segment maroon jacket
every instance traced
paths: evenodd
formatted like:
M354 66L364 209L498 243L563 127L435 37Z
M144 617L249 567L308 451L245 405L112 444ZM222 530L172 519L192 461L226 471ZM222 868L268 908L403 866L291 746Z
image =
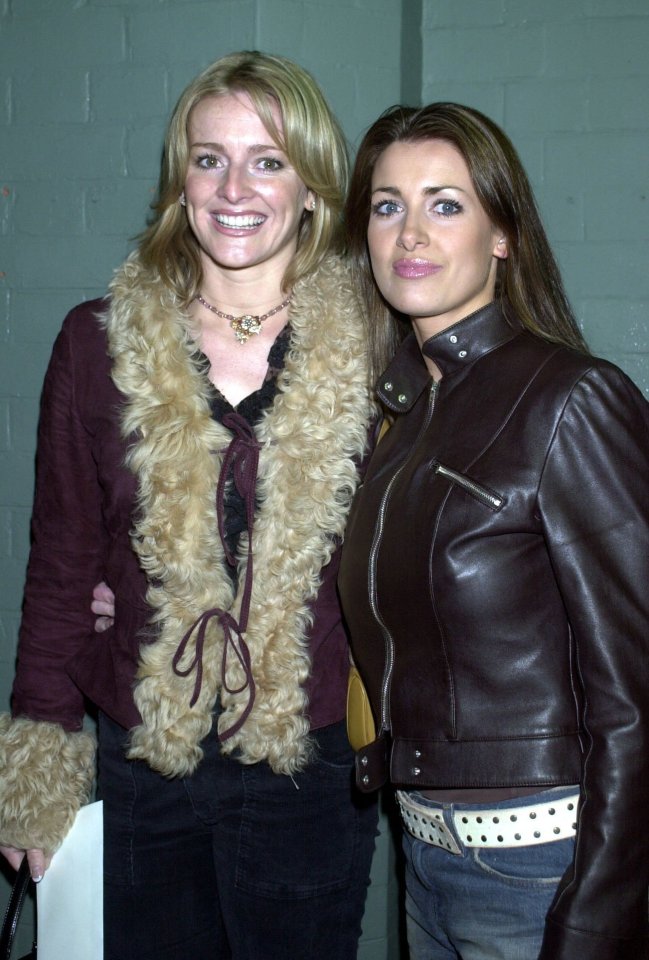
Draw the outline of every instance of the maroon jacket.
M37 479L32 524L33 542L29 562L12 709L14 714L59 723L68 730L80 730L86 698L127 729L140 722L132 694L140 644L146 641L150 611L145 601L146 581L130 545L129 532L133 519L136 478L124 465L126 444L120 433L121 396L111 379L106 337L98 317L107 310L107 301L98 300L80 305L70 312L56 341L44 385L38 439ZM307 684L312 729L343 719L349 658L336 590L339 550L324 571L322 584L314 608L314 621L309 636L313 669ZM116 594L115 626L103 634L96 633L90 605L93 586L103 578Z

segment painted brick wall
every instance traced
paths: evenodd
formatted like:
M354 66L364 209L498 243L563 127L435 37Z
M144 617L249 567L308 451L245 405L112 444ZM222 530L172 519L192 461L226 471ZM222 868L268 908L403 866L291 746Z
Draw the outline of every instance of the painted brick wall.
M38 398L52 343L67 310L78 301L103 293L112 272L129 250L129 239L141 229L155 188L165 119L182 88L203 66L231 50L256 48L291 56L309 68L325 89L352 143L385 104L399 100L401 0L328 0L327 4L307 0L0 0L0 710L7 709L27 553ZM392 846L383 820L364 924L361 960L388 960L396 901ZM27 950L31 924L27 918L20 931L22 952ZM4 909L9 884L0 876L0 912Z
M533 182L548 231L560 261L570 297L592 350L622 365L649 397L649 208L647 162L649 155L649 110L647 96L649 77L649 4L642 0L451 0L424 0L423 32L423 102L450 99L476 106L504 126L518 148Z

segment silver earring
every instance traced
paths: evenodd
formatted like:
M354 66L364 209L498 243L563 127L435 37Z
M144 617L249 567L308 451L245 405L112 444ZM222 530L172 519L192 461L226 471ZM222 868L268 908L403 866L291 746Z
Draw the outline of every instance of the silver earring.
M179 201L181 205L181 206L185 207L186 205L186 200L184 191L180 194Z
M313 197L310 204L310 208L311 212L315 211L316 205L316 199L314 198Z

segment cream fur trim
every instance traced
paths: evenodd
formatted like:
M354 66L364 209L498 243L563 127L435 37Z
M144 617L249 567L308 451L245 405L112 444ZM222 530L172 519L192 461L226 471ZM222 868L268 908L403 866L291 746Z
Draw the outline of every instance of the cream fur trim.
M148 278L133 257L115 279L107 325L114 381L127 399L123 422L124 434L136 438L128 457L139 483L139 514L132 541L151 583L146 598L155 611L156 639L143 647L135 700L144 722L132 732L130 757L146 759L153 768L168 776L189 774L201 759L200 740L210 731L215 700L221 695L220 730L230 728L246 706L247 692L235 696L221 689L220 667L223 639L221 628L212 620L206 636L202 692L193 710L188 707L195 679L175 676L171 660L183 635L201 613L216 606L238 616L241 597L233 598L216 524L215 491L222 454L232 435L210 417L210 386L198 365L188 317L158 281ZM276 399L255 430L261 444L257 510L253 537L255 576L246 642L250 650L257 694L253 710L240 731L222 746L246 764L266 760L275 772L291 773L303 767L309 757L307 702L303 686L311 667L306 633L310 617L308 603L317 595L322 572L343 532L357 481L356 460L362 456L373 408L369 398L365 341L346 267L333 258L295 288L290 314L291 340ZM228 687L241 686L240 668L229 658ZM243 588L246 543L241 544L239 583Z
M23 849L44 849L49 855L58 848L71 826L79 808L88 801L94 780L95 741L93 735L83 732L68 733L58 724L35 721L24 718L13 719L6 713L0 716L0 844Z

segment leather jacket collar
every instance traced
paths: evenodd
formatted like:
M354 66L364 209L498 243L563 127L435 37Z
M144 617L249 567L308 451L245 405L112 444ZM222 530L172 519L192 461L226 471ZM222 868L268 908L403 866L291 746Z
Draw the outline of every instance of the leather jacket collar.
M400 413L408 413L430 381L430 374L423 361L422 354L435 361L445 378L452 375L517 335L517 330L510 325L504 316L500 303L494 301L425 341L420 350L414 333L410 333L401 345L392 361L377 383L377 394L390 410Z

